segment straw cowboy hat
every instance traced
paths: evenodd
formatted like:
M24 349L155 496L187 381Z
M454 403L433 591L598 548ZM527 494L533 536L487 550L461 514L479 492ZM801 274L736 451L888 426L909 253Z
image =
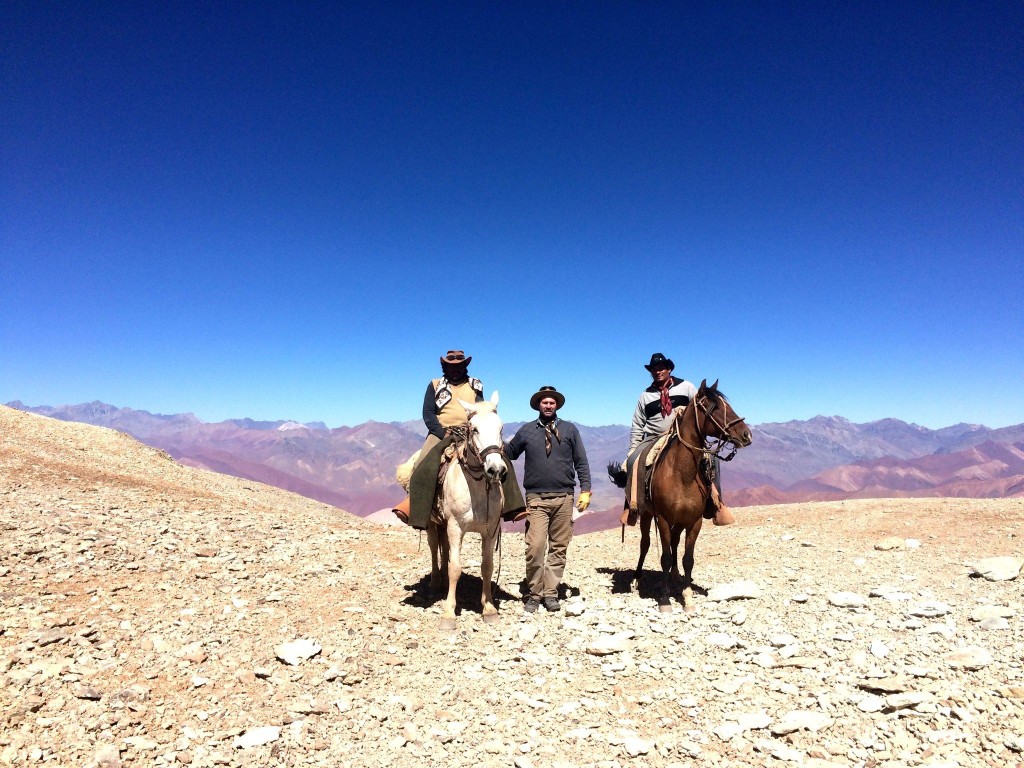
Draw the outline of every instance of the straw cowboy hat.
M539 404L541 400L548 397L553 398L556 402L556 410L561 408L564 404L565 400L564 396L560 393L552 386L543 386L530 398L530 407L539 411Z
M467 357L462 350L448 350L447 354L439 359L442 365L467 365L472 361L472 357Z
M650 363L644 366L649 372L653 372L655 367L666 367L671 370L675 368L674 363L671 359L666 358L661 352L652 354Z

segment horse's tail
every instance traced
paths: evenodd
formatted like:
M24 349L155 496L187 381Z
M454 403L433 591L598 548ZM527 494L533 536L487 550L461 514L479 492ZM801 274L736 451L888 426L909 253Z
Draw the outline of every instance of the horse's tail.
M623 489L626 487L627 473L623 467L621 462L613 462L608 462L607 469L611 482L619 488Z

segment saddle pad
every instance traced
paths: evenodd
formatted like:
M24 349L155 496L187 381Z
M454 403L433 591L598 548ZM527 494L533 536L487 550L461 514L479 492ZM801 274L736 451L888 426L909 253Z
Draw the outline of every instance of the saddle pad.
M660 454L667 444L670 436L667 432L659 438L652 446L646 456L645 467L650 468L655 464Z

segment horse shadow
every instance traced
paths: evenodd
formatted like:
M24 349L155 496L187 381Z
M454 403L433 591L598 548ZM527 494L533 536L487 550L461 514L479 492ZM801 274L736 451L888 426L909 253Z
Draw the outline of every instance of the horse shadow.
M456 603L457 613L468 612L482 614L481 596L483 585L482 579L479 575L463 573L456 586ZM413 584L406 584L404 588L409 594L402 600L402 604L422 608L428 608L439 602L443 602L447 595L447 580L445 580L443 588L437 592L430 591L430 576L428 572ZM505 601L520 602L520 597L509 592L499 585L495 583L492 594L495 605L499 610Z
M464 573L457 584L456 591L457 610L461 612L468 609L473 613L482 613L480 598L482 590L482 580L480 576ZM409 594L402 600L402 604L422 608L428 608L446 598L446 588L436 593L430 591L430 575L426 574L413 584L407 584L404 588ZM529 593L528 583L523 579L517 585L519 594L513 594L498 584L494 584L493 597L496 607L501 608L501 604L506 601L521 603ZM559 585L558 592L559 600L564 600L582 595L580 588L564 582Z
M635 574L635 569L631 568L625 569L619 568L599 567L596 572L612 577L612 594L627 594L632 593ZM641 599L659 599L663 576L660 570L643 569L636 593ZM673 578L670 583L673 591L670 596L682 604L682 580ZM694 582L691 587L695 595L707 596L708 590L704 587Z

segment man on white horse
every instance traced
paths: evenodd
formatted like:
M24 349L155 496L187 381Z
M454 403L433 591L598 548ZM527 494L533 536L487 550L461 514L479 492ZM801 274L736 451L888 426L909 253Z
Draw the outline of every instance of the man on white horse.
M568 546L572 537L574 491L577 478L581 491L577 505L581 512L587 509L591 496L591 481L588 461L581 437L575 424L557 418L557 411L564 403L565 397L552 386L544 386L531 398L530 406L539 412L539 419L523 425L505 447L505 454L513 460L525 452L524 484L526 491L526 511L515 519L527 518L526 539L526 578L529 590L525 605L526 612L535 613L542 602L547 610L553 612L560 610L558 590L564 571Z
M641 393L632 418L629 449L626 460L628 473L632 474L634 462L643 452L643 448L656 440L670 428L673 422L673 408L685 407L697 393L697 387L691 382L671 376L675 364L661 353L654 353L645 367L651 375L653 383ZM719 462L716 456L714 460L714 479L711 501L715 509L714 524L718 526L732 525L736 519L721 497ZM631 510L628 496L619 522L633 526L637 521L637 512Z
M456 434L464 433L468 423L467 411L459 402L475 403L483 400L483 385L481 381L468 375L468 366L472 359L461 350L448 350L447 354L440 358L443 376L432 380L427 385L422 408L422 417L428 433L415 464L409 488L410 495L392 509L399 519L417 529L426 529L434 503L438 475L443 453ZM508 464L509 472L504 485L506 511L521 509L525 506L513 469Z

